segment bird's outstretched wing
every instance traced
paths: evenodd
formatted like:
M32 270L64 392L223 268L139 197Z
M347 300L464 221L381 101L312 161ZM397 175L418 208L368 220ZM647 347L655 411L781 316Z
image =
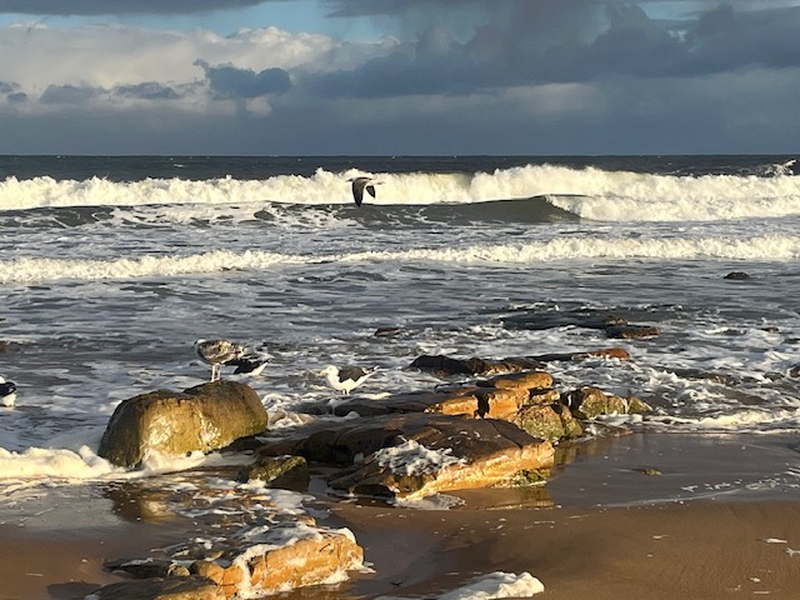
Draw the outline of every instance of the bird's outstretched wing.
M364 177L357 177L352 179L352 191L355 204L360 207L363 201L364 191L365 190L374 198L376 197L376 193L374 185L371 178L363 176Z

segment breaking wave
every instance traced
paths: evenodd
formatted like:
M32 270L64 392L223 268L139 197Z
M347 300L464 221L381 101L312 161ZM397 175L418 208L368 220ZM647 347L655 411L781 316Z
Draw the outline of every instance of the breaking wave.
M640 239L587 236L567 236L540 242L515 244L477 245L437 248L418 248L393 251L381 250L336 254L288 254L250 250L239 252L221 250L185 255L150 255L110 260L23 258L0 261L0 284L27 284L63 280L82 280L131 279L151 277L167 277L240 271L267 271L274 268L326 263L386 263L394 261L418 262L519 264L564 260L670 259L675 260L708 259L731 260L795 260L800 258L800 236L771 234L744 238L717 237Z
M378 197L370 203L380 207L423 207L434 218L440 212L462 210L466 218L484 218L501 210L523 220L570 218L616 222L655 221L699 221L786 216L800 214L800 177L787 167L778 165L763 174L713 174L693 175L644 173L606 170L594 167L579 168L543 164L471 173L372 173L379 182ZM347 179L361 172L354 170L334 172L319 168L312 176L278 175L261 180L242 180L231 177L201 180L175 178L117 182L95 177L84 180L57 180L47 176L24 179L9 177L0 183L0 212L69 207L98 207L89 214L102 220L105 207L160 206L181 205L198 206L267 205L275 203L292 206L350 206L352 202Z

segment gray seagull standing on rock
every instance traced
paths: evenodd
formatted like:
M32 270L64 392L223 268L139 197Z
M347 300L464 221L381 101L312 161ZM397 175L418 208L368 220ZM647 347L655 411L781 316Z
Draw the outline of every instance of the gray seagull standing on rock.
M359 208L362 204L365 189L374 199L376 196L375 186L380 182L374 182L373 178L366 176L360 176L347 180L352 183L352 192L355 203Z
M194 346L198 357L212 367L210 382L219 381L221 365L237 367L233 374L247 373L255 376L261 373L269 360L269 356L256 353L242 345L225 339L208 340L200 339L195 342Z

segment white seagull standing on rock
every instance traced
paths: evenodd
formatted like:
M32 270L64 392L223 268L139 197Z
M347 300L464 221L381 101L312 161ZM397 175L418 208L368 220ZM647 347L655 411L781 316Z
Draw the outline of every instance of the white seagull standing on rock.
M375 373L379 369L375 367L362 368L358 367L344 367L340 369L333 365L329 365L319 372L319 376L325 376L328 384L335 390L340 392L344 395L349 395L350 391L362 384L366 379Z
M7 381L4 377L0 376L0 400L5 407L14 407L16 402L16 386L12 381Z
M210 382L219 381L221 366L223 365L236 367L234 374L246 373L255 376L261 374L269 359L268 355L259 354L238 343L223 339L208 340L200 339L194 343L195 350L200 359L211 365L211 373Z

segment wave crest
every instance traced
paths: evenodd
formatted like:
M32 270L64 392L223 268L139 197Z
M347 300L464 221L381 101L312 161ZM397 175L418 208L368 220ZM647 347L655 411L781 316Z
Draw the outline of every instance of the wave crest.
M754 217L771 217L800 214L800 176L793 175L789 167L779 168L770 176L721 174L707 175L672 175L611 171L590 167L580 169L545 164L503 169L488 173L372 173L382 184L372 204L384 206L410 205L419 206L458 205L546 197L553 206L584 219L604 221L684 221L723 220ZM80 181L39 177L21 181L12 176L0 183L0 210L13 211L52 207L166 205L222 205L279 203L304 206L352 204L347 179L359 173L355 169L336 173L318 168L312 176L280 175L260 180L241 180L229 177L197 181L178 178L117 182L95 177Z

